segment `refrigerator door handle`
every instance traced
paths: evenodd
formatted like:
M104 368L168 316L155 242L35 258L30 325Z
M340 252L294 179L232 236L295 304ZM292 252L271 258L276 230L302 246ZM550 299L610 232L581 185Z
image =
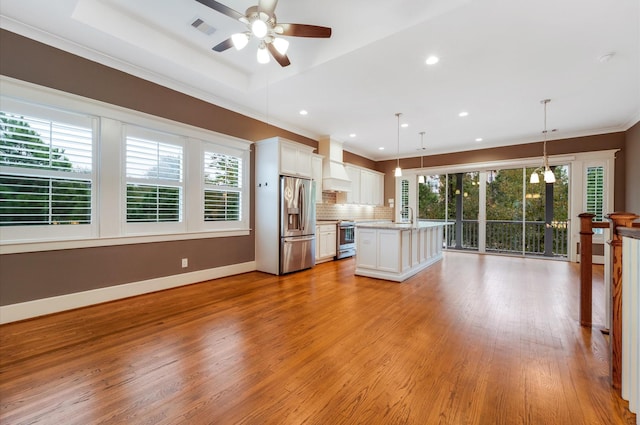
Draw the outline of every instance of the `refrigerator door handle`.
M305 208L305 200L304 196L305 188L305 184L301 183L299 187L299 196L298 200L299 204L300 230L304 231L306 229L305 216L306 213Z

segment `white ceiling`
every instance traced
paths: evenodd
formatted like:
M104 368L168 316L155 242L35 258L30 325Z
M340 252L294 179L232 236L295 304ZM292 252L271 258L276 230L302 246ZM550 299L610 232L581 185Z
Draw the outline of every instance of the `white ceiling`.
M640 119L640 2L636 0L548 0L526 1L502 0L397 0L393 1L349 0L280 0L275 10L279 22L312 24L333 27L331 39L289 38L291 66L283 68L274 61L262 66L255 61L257 43L253 39L247 48L216 53L210 49L234 33L244 30L244 25L193 0L0 0L0 23L1 27L315 139L328 135L344 142L346 149L378 161L397 157L397 111L409 126L400 130L400 156L416 156L420 143L419 132L424 131L425 154L460 151L541 140L543 125L542 99L548 98L548 128L558 128L553 139L626 130ZM224 4L242 13L258 0L220 0ZM208 37L190 25L198 17L217 29ZM441 61L428 67L424 60L434 53ZM599 59L607 53L615 53L608 62ZM457 116L463 110L470 114L465 118ZM306 117L298 114L302 108L309 112Z

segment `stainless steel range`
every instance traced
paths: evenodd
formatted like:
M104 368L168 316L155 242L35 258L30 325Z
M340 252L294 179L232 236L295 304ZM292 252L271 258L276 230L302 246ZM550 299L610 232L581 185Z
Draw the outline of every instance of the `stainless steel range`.
M356 254L355 235L355 222L351 221L340 221L337 226L338 233L337 242L337 251L336 259L339 259L353 256Z

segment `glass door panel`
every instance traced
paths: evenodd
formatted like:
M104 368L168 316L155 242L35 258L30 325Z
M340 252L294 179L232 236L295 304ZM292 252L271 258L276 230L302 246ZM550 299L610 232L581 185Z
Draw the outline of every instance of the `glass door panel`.
M486 231L486 251L504 253L522 253L523 247L523 168L516 169L494 170L487 172L487 184L486 207L487 214Z

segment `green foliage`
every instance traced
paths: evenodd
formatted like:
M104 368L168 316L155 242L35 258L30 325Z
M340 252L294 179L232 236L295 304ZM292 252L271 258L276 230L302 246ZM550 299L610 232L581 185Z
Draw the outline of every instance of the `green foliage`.
M45 144L42 140L41 135L31 128L30 124L21 117L12 116L0 111L0 141L1 165L12 166L17 166L27 168L40 168L65 169L71 171L72 167L72 163L64 154L64 149L58 148L52 148L49 144Z
M91 182L86 180L66 179L51 177L37 177L20 174L18 170L32 168L61 171L72 171L72 163L64 154L64 149L54 148L43 142L41 137L23 117L16 117L0 111L0 164L15 169L14 173L1 174L0 179L0 226L17 225L78 224L91 223Z
M487 249L503 252L521 252L523 247L522 232L523 221L526 222L524 246L526 251L539 253L544 247L545 227L545 183L533 184L529 183L529 177L533 169L518 169L493 170L487 172L486 197L486 212L487 216L486 243ZM449 226L447 233L447 246L455 246L456 231L461 230L460 241L463 248L477 249L478 240L479 188L479 172L426 176L426 183L418 185L419 198L418 217L422 219L456 221L457 208L462 208L462 227ZM554 252L566 254L566 221L568 217L568 166L553 167L556 178L554 189L552 232L553 236Z

